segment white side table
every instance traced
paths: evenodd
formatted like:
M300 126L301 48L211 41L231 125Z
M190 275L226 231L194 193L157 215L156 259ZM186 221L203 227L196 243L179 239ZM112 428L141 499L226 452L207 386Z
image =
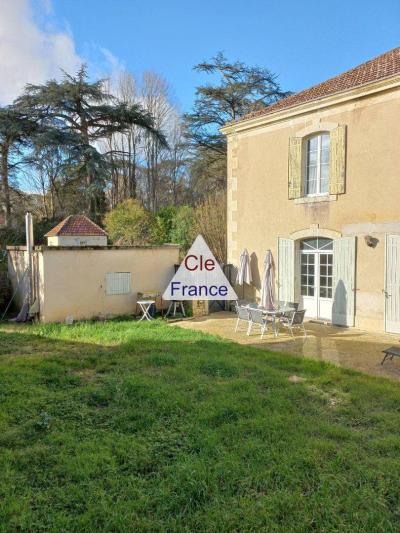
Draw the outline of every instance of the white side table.
M145 319L149 321L153 320L149 313L149 310L152 304L155 304L155 300L138 300L137 303L139 305L142 312L143 313L139 321L141 321Z

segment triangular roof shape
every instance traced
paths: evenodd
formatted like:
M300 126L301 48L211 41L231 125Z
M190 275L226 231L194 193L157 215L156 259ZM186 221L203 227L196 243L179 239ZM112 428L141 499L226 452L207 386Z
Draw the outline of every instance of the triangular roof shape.
M237 296L207 244L202 236L198 235L168 286L163 295L163 300L237 300Z
M340 93L400 74L400 47L397 47L336 76L316 85L282 99L265 108L253 112L245 116L237 122L265 115L283 110L296 107L302 104L318 100L335 94Z
M107 234L101 227L96 224L85 215L70 215L58 224L45 235L45 237L64 236L107 236Z

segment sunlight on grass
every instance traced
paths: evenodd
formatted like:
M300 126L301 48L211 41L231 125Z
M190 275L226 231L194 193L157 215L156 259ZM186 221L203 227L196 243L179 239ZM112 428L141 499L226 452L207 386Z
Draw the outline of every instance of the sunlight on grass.
M0 472L0 530L82 530L223 531L310 531L396 531L400 518L399 504L400 392L397 384L317 362L241 346L198 332L169 327L163 323L139 324L126 319L106 322L79 323L74 325L0 326ZM306 379L292 384L288 379L293 373Z

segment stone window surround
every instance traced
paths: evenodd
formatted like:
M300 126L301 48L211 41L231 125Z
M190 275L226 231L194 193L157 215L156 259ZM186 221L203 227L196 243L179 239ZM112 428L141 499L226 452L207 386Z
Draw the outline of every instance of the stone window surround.
M308 126L303 128L295 133L295 136L303 140L303 157L302 182L306 171L305 166L306 158L304 157L305 143L306 138L319 133L332 131L340 125L336 122L322 122L319 120ZM305 195L303 190L303 196L299 198L294 199L294 204L312 204L316 203L337 201L339 195L335 194L326 194L310 196Z
M339 231L326 228L322 228L317 224L310 224L309 228L303 228L305 229L295 231L289 234L283 235L278 235L281 237L298 241L309 238L319 237L328 238L334 240L338 238L342 237L342 233Z

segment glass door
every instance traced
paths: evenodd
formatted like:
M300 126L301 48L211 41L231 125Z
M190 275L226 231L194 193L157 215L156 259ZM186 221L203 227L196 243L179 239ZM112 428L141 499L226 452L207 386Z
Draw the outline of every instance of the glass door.
M333 244L331 239L319 238L303 240L300 244L300 273L301 277L300 282L301 305L306 311L306 316L308 317L331 320L332 316L332 296L333 274Z

